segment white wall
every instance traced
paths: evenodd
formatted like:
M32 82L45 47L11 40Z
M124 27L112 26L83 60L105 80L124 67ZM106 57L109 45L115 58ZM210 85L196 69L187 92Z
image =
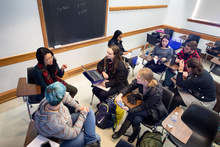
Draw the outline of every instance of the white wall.
M218 27L210 26L197 23L189 22L188 23L187 19L191 18L196 2L196 0L170 0L170 2L168 6L168 10L164 24L169 25L194 31L206 34L215 36L220 37L220 28ZM210 41L202 39L200 39L198 46L200 49L201 47L203 54L205 51L206 46L205 44ZM209 11L212 11L212 8L207 8L209 7L205 8ZM178 33L174 33L174 37L180 34L178 34Z
M0 45L1 43L0 52L0 58L3 58L35 51L39 47L44 45L42 35L39 16L37 2L37 0L0 0L0 21L1 19L0 28ZM165 20L166 15L168 8L163 8L161 9L131 10L127 11L111 11L108 13L107 36L112 35L116 29L120 29L123 32L127 32L140 29L163 24ZM60 65L64 63L68 64L68 69L72 69L78 67L82 64L87 64L98 60L104 57L106 53L107 46L107 42L87 47L81 48L71 51L60 53L55 55L58 60L58 64ZM19 63L6 66L0 68L0 93L16 88L19 77L26 77L26 70L28 66L33 66L37 63L36 59L28 61ZM109 0L109 7L124 6L156 5L164 5L169 4L170 0L114 0ZM145 44L146 37L146 33L136 35L132 36L123 38L123 44L126 49L131 49Z

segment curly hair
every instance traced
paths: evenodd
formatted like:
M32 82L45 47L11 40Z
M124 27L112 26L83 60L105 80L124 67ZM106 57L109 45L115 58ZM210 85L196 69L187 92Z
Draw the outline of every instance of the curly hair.
M194 75L198 75L197 76L201 74L202 73L204 69L202 64L201 61L197 60L199 59L194 57L189 59L188 58L186 65L187 63L187 67L192 69L192 73L190 74Z

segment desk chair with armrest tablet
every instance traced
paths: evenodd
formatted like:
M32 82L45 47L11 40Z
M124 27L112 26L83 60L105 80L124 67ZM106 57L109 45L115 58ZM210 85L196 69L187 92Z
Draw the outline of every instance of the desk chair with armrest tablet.
M173 99L174 93L167 89L163 87L162 101L164 105L167 110L168 111L170 107L171 103ZM143 125L151 129L153 132L157 130L157 128L156 130L157 126L161 126L162 121L168 116L164 116L163 118L156 122L152 122L150 118L148 119L144 119L142 122ZM162 132L163 134L163 129Z
M181 119L193 132L189 139L185 144L180 141L174 136L170 134L168 137L168 138L173 144L177 146L188 147L211 147L214 139L218 130L220 123L220 118L219 114L212 110L210 110L203 106L197 104L193 104L193 102L186 110L183 114L182 113ZM180 126L175 126L178 127L182 127Z
M212 42L206 43L207 47L206 46L205 58L205 62L206 60L208 55L214 57L220 58L220 41L217 41L213 44Z
M43 98L44 97L40 94L36 95L32 95L27 97L28 98L23 101L25 101L27 105L28 111L30 118L35 119L33 118L32 118L31 114L32 114L30 110L31 107L32 109L32 104L36 104L40 103ZM27 70L27 82L30 84L36 84L36 82L34 78L33 73L34 67L28 67Z
M188 37L187 41L186 39L185 41L182 45L184 48L186 46L187 42L194 41L196 41L198 45L200 38L200 36L192 34L191 33Z
M172 35L173 37L174 30L166 28L164 30L165 34L168 34L170 36L170 40L172 40Z

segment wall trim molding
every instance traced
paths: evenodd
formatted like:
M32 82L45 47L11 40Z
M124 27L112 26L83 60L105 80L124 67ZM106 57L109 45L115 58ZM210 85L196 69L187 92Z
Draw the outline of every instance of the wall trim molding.
M114 7L109 7L109 11L120 11L129 10L133 10L148 9L153 9L162 8L166 8L169 6L167 5L148 5L144 6L128 6Z
M89 41L84 41L67 45L63 45L62 47L56 49L50 48L53 53L55 54L64 52L77 49L80 48L86 47L88 46L97 44L109 41L112 37L113 36L109 36L107 37L103 37L95 39L87 40ZM36 52L29 52L31 53L27 53L19 55L3 58L0 59L0 67L1 67L26 61L31 60L36 58ZM157 26L132 31L123 33L123 37L126 37L142 33L150 31L161 28L161 25Z

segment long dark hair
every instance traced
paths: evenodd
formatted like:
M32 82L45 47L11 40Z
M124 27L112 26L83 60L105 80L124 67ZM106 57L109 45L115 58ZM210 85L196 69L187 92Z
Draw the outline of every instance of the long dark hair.
M163 36L159 44L160 47L162 47L162 42L164 38L168 40L169 41L170 40L170 36L166 34L166 35ZM168 44L167 43L166 48L168 48ZM169 43L169 42L168 41L168 43Z
M111 37L117 40L118 36L119 36L123 33L119 30L116 30L114 33L113 37Z
M113 60L113 72L111 73L115 74L118 62L121 60L122 61L121 55L120 54L120 50L118 46L116 45L111 45L113 46L108 47L112 49L115 56ZM107 64L106 59L107 61L107 57L105 57L104 62L104 67L105 69L107 65L105 64Z
M36 53L36 57L39 63L42 63L40 64L44 65L44 59L46 54L50 53L53 57L53 63L52 65L48 65L47 68L49 72L50 73L54 73L57 69L57 65L56 58L54 56L53 52L47 48L43 47L41 47L37 49Z

